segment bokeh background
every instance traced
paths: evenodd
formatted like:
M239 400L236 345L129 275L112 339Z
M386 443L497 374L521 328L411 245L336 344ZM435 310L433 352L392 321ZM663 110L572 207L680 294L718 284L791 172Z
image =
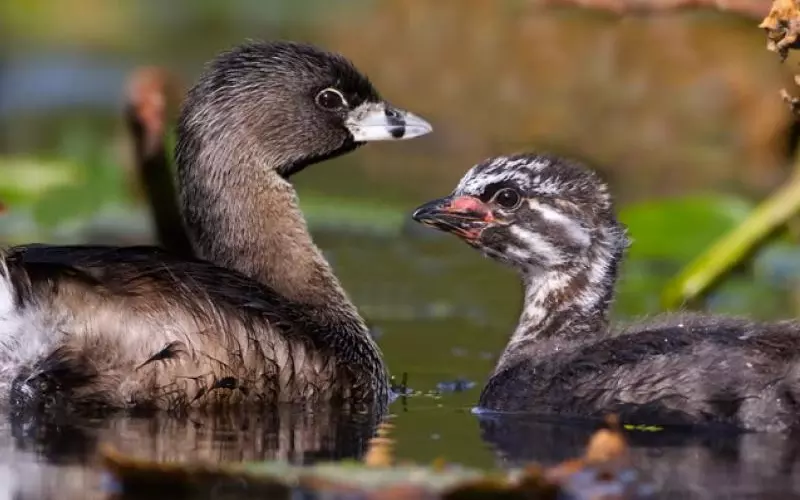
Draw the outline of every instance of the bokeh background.
M428 396L416 400L417 413L398 426L400 453L413 458L431 458L443 452L483 465L491 461L472 420L436 410L443 407L462 411L477 400L477 393L516 318L521 292L514 275L452 239L413 225L408 214L422 201L448 193L471 164L491 155L524 150L542 150L577 158L597 169L611 186L634 241L621 283L614 316L621 320L663 310L663 289L676 274L722 235L744 221L753 208L785 184L795 168L798 127L778 90L791 87L797 61L778 62L757 25L770 8L764 0L688 9L666 4L657 13L630 12L635 7L658 7L657 3L594 2L548 5L532 0L291 0L117 0L4 0L0 5L0 203L0 243L45 242L152 242L152 224L133 171L130 139L122 117L130 77L140 66L159 66L175 74L175 89L187 87L216 53L247 38L305 40L345 54L366 72L387 99L430 120L435 133L410 142L372 145L304 172L295 178L311 228L351 295L373 326L395 374L408 373L409 385ZM800 249L792 225L742 263L692 307L768 318L797 315L800 284ZM444 403L438 399L455 389Z
M770 7L765 0L736 2L690 9L674 9L671 1L643 3L585 1L578 5L545 5L542 0L464 1L354 0L348 2L263 0L179 1L7 0L0 9L0 199L11 208L0 221L0 241L96 241L111 231L122 239L148 238L149 221L131 174L130 142L121 115L132 72L142 66L161 66L174 74L177 90L189 86L207 59L245 38L291 38L313 42L347 55L369 74L386 97L427 117L437 132L416 142L366 148L296 179L312 220L321 217L389 232L407 224L407 212L420 201L449 191L470 165L488 155L521 150L549 151L582 159L601 172L611 185L636 242L630 258L659 263L647 286L656 300L624 309L630 313L658 311L658 294L670 276L743 218L754 204L778 188L791 173L797 140L796 124L777 92L790 84L795 63L783 64L765 49L764 33L755 26ZM756 272L774 287L792 282L792 246L777 248ZM781 288L777 307L752 305L761 316L786 312L789 287ZM657 13L614 12L638 7L661 8ZM745 301L764 297L763 289Z

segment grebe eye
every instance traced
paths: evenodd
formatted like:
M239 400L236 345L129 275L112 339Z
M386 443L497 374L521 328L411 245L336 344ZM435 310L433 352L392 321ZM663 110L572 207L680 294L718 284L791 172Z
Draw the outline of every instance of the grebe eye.
M317 104L322 108L328 110L337 110L346 107L347 104L345 99L341 92L333 88L327 88L318 93L315 100Z
M517 191L511 188L503 188L496 193L494 197L494 201L499 205L504 208L509 209L513 209L518 207L521 201L521 197Z

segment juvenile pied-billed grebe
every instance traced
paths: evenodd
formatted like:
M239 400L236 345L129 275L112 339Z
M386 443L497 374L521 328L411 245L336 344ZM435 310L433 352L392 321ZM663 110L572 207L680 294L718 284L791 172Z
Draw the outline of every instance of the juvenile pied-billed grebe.
M743 319L693 314L670 315L629 327L615 336L609 327L608 316L619 265L628 243L624 227L617 220L607 186L591 171L579 164L550 156L532 155L501 156L478 164L467 173L450 196L427 203L416 210L413 219L454 234L492 258L517 268L525 285L524 307L518 324L480 397L481 409L509 412L555 413L565 416L597 418L611 411L634 423L686 425L720 425L759 431L782 431L795 428L800 420L800 327L797 322L754 323Z
M180 408L228 404L342 400L381 411L388 402L388 379L382 356L360 317L309 234L288 177L308 165L348 152L365 141L412 138L431 131L426 121L388 105L359 71L343 57L301 44L281 42L246 44L216 57L187 96L178 124L177 160L182 215L199 260L176 256L153 247L63 247L35 245L10 248L0 260L0 391L17 408Z

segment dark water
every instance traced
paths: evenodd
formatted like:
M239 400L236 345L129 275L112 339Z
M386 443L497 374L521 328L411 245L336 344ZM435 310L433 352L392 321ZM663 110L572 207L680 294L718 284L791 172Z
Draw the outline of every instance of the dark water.
M282 460L297 464L310 464L318 461L358 458L364 449L367 426L327 413L313 415L293 413L290 409L274 409L263 414L229 415L213 418L176 419L162 418L108 420L100 422L64 422L48 426L4 424L1 429L4 449L0 498L101 498L110 488L107 479L94 464L96 446L102 442L137 456L165 461L188 461L219 462L265 460ZM797 466L798 442L780 435L709 436L646 432L630 434L631 457L663 498L791 498L800 487ZM594 426L532 416L496 418L476 417L445 396L437 405L414 404L394 406L401 459L430 453L468 464L490 467L513 467L533 461L549 464L581 454Z

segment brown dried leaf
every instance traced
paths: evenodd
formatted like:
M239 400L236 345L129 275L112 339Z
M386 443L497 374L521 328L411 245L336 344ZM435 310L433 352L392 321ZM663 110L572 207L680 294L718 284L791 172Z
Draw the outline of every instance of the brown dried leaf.
M591 438L585 454L585 459L587 463L622 463L627 462L628 456L628 450L627 443L620 429L618 417L614 415L611 415L606 418L608 429L602 429L596 432Z
M372 438L369 443L369 447L364 458L364 464L368 467L391 467L394 463L394 447L395 441L389 437L394 427L390 422L384 422L379 425L376 433L376 437Z
M790 109L795 116L800 116L800 99L796 97L791 96L786 89L780 89L780 95L783 100L788 103Z
M768 50L778 53L782 60L785 60L788 55L788 50L800 47L798 43L798 36L800 36L800 11L795 0L775 0L768 15L764 19L758 27L766 30L767 34L768 42L767 46Z
M627 455L627 445L624 438L620 432L607 429L601 429L593 435L588 446L585 459L589 463L603 463L619 461L626 459Z

